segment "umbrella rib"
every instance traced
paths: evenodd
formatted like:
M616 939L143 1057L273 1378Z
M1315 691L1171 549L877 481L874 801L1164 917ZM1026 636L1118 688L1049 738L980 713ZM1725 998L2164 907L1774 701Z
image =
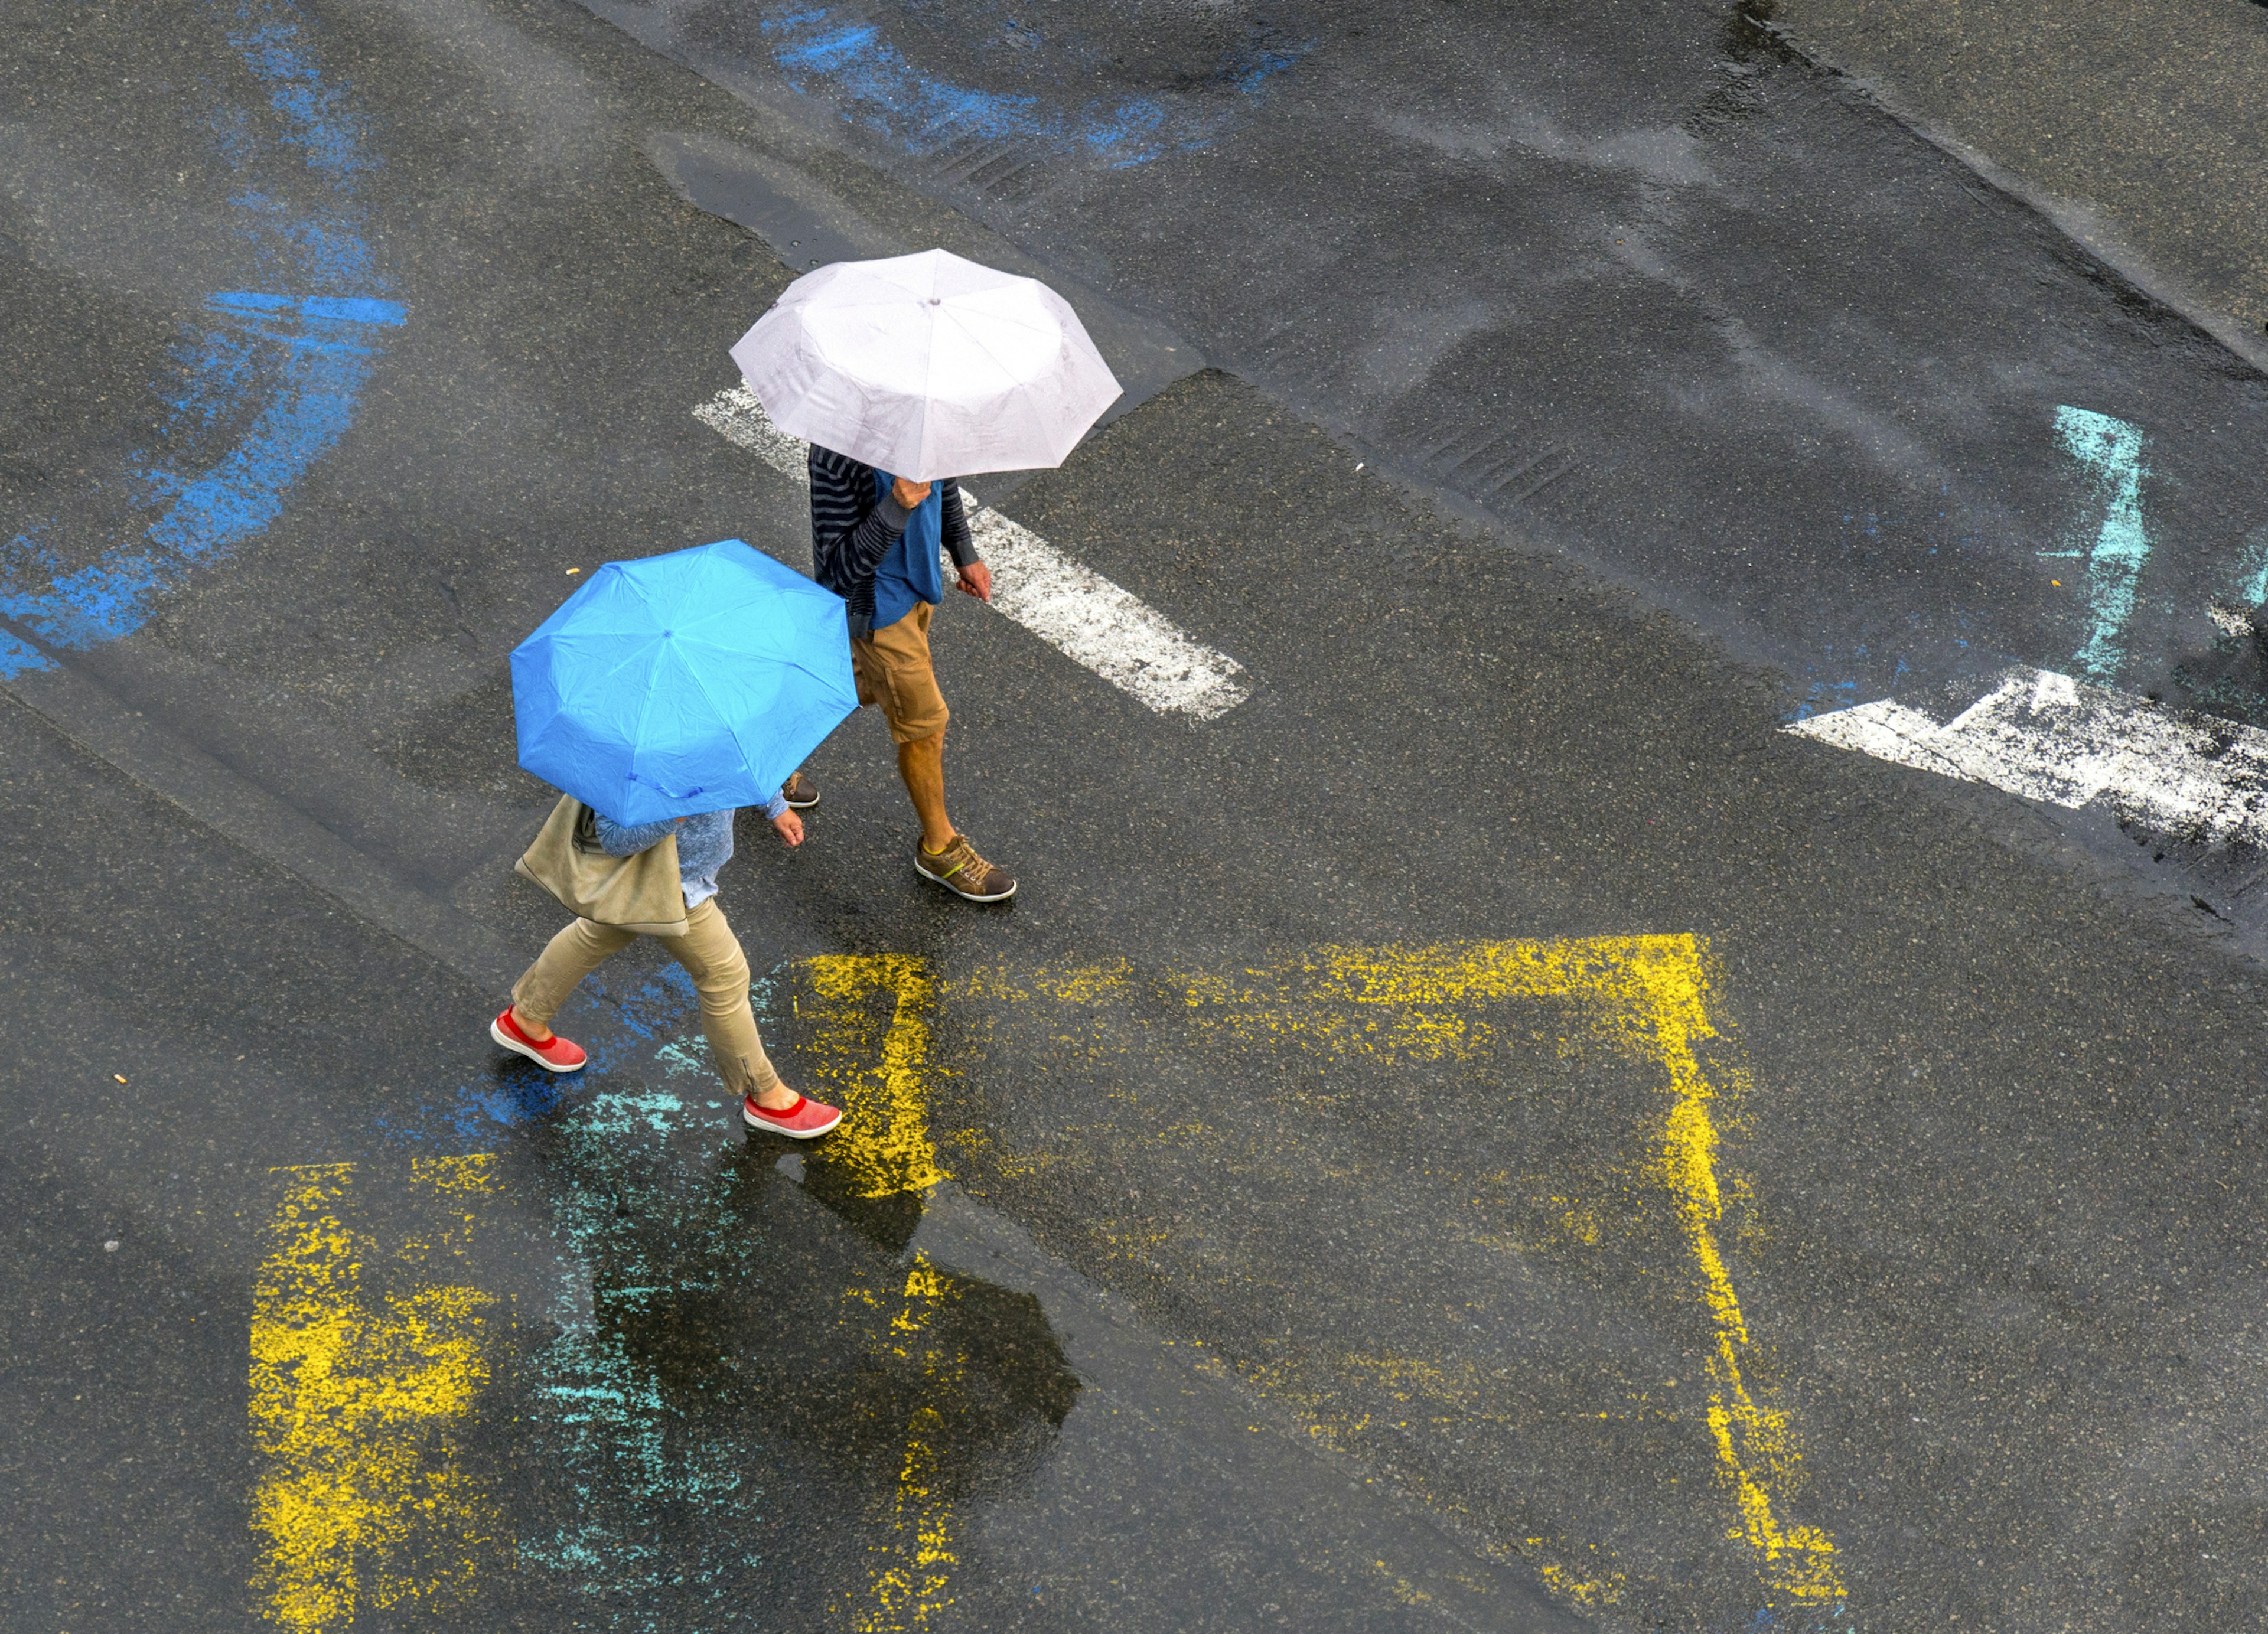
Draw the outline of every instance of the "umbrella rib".
M624 571L617 574L616 578L634 593L651 617L659 625L663 616L645 588L637 578ZM634 651L605 672L609 678L621 673L635 661L637 654ZM620 639L614 632L608 632L608 639Z
M934 405L937 400L936 376L939 364L939 348L934 342L934 330L940 319L932 316L932 330L921 415L921 431L917 445L923 463L926 464L930 456L930 428ZM1005 375L1013 378L1013 374L969 327L940 305L933 312L949 316L956 328Z
M658 689L654 684L653 670L658 668L665 648L657 642L650 657L644 696L643 700L636 729L628 755L628 767L632 781L637 781L637 768L641 747L645 740L649 718L658 698Z
M1014 374L997 356L980 335L956 317L954 322L970 340L972 343L998 367L1003 374L1014 379ZM1001 394L1005 401L1017 402L1028 418L1031 410L1021 391L1018 389ZM926 450L926 426L923 447ZM1018 382L1019 388L1030 382Z
M744 766L752 773L755 769L754 762L740 735L738 725L718 703L710 691L705 679L688 666L688 678L719 720L725 723L725 729L740 755Z
M659 621L662 616L660 609L656 607L644 585L635 577L625 570L617 575L636 594L646 610ZM607 563L611 566L617 564Z
M1020 379L998 355L980 334L955 317L954 322L975 346L1020 389L1030 386L1033 382ZM931 387L927 401L934 401L935 348L932 348ZM926 450L927 416L925 404L924 427L924 446Z
M982 308L984 318L1001 324L1021 328L1038 332L1052 327L1060 334L1063 327L1051 320L1045 323L1033 321L1017 313ZM966 328L966 324L960 310L951 304L939 306L939 311Z

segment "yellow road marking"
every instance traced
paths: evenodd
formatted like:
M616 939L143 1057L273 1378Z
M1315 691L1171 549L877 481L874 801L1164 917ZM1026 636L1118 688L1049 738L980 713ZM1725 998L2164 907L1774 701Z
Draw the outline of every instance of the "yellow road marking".
M954 1511L941 1487L940 1446L948 1426L935 1402L954 1396L964 1358L943 1356L932 1345L924 1360L930 1396L909 1415L901 1467L889 1514L890 1539L875 1549L884 1558L872 1571L868 1603L860 1608L854 1625L858 1634L898 1634L923 1629L954 1603L949 1571L959 1563L953 1551ZM924 1256L917 1254L903 1291L902 1306L889 1325L902 1355L924 1342L931 1320L950 1289Z
M422 1160L413 1164L412 1185L450 1211L437 1239L415 1239L387 1257L372 1237L347 1225L354 1164L284 1168L287 1189L269 1228L272 1248L256 1274L250 1337L250 1429L266 1463L254 1492L252 1527L263 1541L253 1589L267 1620L303 1634L348 1627L358 1608L452 1596L470 1587L482 1553L498 1531L495 1506L460 1465L455 1432L489 1375L482 1345L490 1296L468 1285L438 1285L402 1293L383 1286L392 1277L461 1253L473 1218L461 1204L491 1183L493 1157Z
M811 1033L797 1060L822 1093L841 1104L844 1120L813 1159L850 1177L850 1195L870 1201L927 1191L945 1179L929 1130L926 1100L933 984L924 960L902 955L832 955L799 961L796 1009ZM955 1513L941 1481L940 1447L947 1425L936 1402L953 1400L965 1358L945 1355L930 1339L931 1321L951 1292L951 1284L917 1253L887 1331L901 1356L920 1357L927 1396L909 1415L896 1483L864 1601L850 1609L858 1634L899 1634L924 1628L954 1602L951 1584ZM854 1288L850 1296L874 1305L873 1293Z
M1785 1495L1800 1481L1800 1447L1786 1412L1760 1401L1742 1366L1753 1342L1717 1237L1723 1203L1716 1163L1719 1129L1712 1105L1739 1096L1745 1072L1722 1057L1705 1062L1703 1047L1720 1037L1707 1011L1711 983L1706 945L1690 934L1372 946L1327 946L1277 965L1235 974L1179 973L1163 978L1188 1011L1188 1027L1198 1039L1342 1057L1417 1061L1469 1060L1506 1041L1474 1007L1491 1001L1527 998L1571 1005L1588 1028L1629 1056L1660 1069L1668 1102L1657 1130L1650 1176L1668 1190L1714 1333L1709 1420L1720 1476L1734 1498L1737 1524L1728 1535L1750 1545L1764 1581L1791 1600L1822 1603L1845 1592L1833 1538L1823 1529L1784 1520ZM986 970L953 986L949 997L1091 1004L1126 990L1132 971L1122 961L1089 967ZM1560 1569L1554 1585L1582 1604L1616 1591L1616 1577L1580 1577ZM1571 1238L1596 1240L1596 1211L1580 1205L1565 1217Z
M837 1100L844 1117L821 1152L824 1161L851 1174L853 1195L870 1199L925 1190L945 1179L927 1127L924 1078L928 1067L932 982L924 960L903 955L836 955L805 959L795 967L807 977L808 988L797 1000L799 1015L814 1026L806 1063L823 1098ZM876 999L887 995L887 1019L878 1017Z
M1609 1605L1618 1603L1626 1579L1620 1571L1609 1572L1595 1578L1582 1578L1558 1564L1545 1564L1539 1571L1545 1583L1555 1592L1580 1606Z
M1753 1549L1762 1580L1791 1601L1824 1603L1846 1592L1835 1543L1825 1529L1786 1520L1787 1495L1801 1483L1801 1451L1792 1424L1749 1378L1753 1340L1718 1240L1725 1198L1718 1174L1719 1109L1742 1094L1747 1080L1708 1013L1712 983L1706 945L1690 934L1318 949L1302 958L1233 974L1184 973L1166 976L1194 1040L1395 1061L1464 1060L1529 1038L1505 1037L1479 1008L1492 1002L1526 998L1566 1005L1594 1035L1660 1072L1667 1105L1655 1128L1647 1173L1670 1199L1713 1335L1707 1420L1720 1478L1734 1500L1733 1536ZM946 985L915 957L870 954L806 960L800 1012L815 1027L808 1069L844 1105L845 1122L824 1158L855 1177L855 1195L873 1198L924 1192L946 1178L927 1124L932 1006L942 1001L1094 1005L1123 997L1138 979L1129 963L978 971ZM918 1627L948 1599L951 1510L933 1491L933 1434L920 1410L910 1425L895 1505L890 1562L876 1572L863 1630ZM1544 1574L1553 1587L1578 1604L1612 1603L1625 1586L1622 1573L1553 1564ZM925 1325L940 1293L919 1261L893 1329L910 1336ZM1571 1240L1596 1243L1602 1229L1596 1207L1569 1199L1564 1226Z

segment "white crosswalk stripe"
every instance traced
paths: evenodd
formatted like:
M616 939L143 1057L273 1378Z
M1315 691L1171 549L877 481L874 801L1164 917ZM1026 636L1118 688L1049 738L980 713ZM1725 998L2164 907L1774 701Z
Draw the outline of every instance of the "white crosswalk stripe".
M2097 800L2155 832L2211 842L2268 842L2268 732L2223 720L2191 716L2056 673L2015 666L1978 700L1943 723L1896 700L1886 699L1796 722L1782 730L1890 762L1992 786L2073 810Z
M781 431L773 423L755 394L743 386L720 391L715 397L693 408L692 415L725 438L805 487L808 487L807 444Z
M1160 713L1179 714L1201 722L1219 718L1249 696L1249 684L1238 661L1194 639L1137 596L1058 550L1035 534L977 502L964 486L972 534L994 577L992 606L1086 667ZM752 392L736 386L693 408L695 417L799 483L808 484L807 445L776 427Z

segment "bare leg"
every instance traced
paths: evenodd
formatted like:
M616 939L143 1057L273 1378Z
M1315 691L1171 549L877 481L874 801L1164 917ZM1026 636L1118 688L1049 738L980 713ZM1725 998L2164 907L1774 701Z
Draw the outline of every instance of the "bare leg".
M526 1039L537 1044L544 1043L552 1037L552 1033L547 1025L537 1023L532 1020L516 1002L512 1008L512 1020Z
M941 729L931 736L897 746L899 769L922 827L922 845L932 854L942 850L954 839L956 831L946 815L942 764L945 732Z

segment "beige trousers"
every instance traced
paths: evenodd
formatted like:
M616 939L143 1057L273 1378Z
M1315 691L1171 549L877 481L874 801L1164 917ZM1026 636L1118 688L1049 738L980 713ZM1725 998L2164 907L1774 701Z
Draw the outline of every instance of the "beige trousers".
M762 1094L780 1084L761 1041L750 1004L750 972L741 947L713 897L688 910L685 936L656 938L691 977L699 997L704 1029L718 1071L728 1089L743 1095ZM578 918L557 933L512 990L513 1002L526 1019L546 1027L583 977L635 939L639 933Z

